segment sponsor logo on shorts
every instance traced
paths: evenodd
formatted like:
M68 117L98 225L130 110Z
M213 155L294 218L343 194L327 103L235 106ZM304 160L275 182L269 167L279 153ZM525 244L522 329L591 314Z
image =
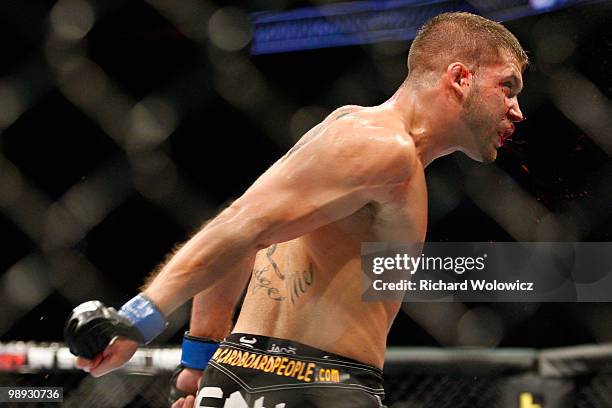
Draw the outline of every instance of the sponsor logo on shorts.
M273 343L267 351L269 352L276 353L294 354L295 356L297 350L296 347L287 346L281 347L280 347Z
M211 408L215 408L210 406L203 406L203 398L223 400L224 396L224 393L222 389L218 387L203 387L196 395L194 407ZM224 408L249 408L248 403L238 390L232 393L225 399ZM256 399L252 408L267 408L263 405L265 402L265 397L261 397ZM285 408L287 404L284 402L275 404L273 408Z
M257 342L257 339L255 338L247 338L243 336L241 336L239 340L240 343L245 346L250 348L254 348L254 346Z
M313 362L303 361L287 357L277 356L270 356L249 351L244 351L228 348L219 348L211 359L217 363L234 367L240 367L257 370L262 372L275 374L280 376L292 378L306 383L315 382L332 382L337 383L341 381L341 373L339 369L320 366Z
M522 392L521 394L520 392L519 400L520 408L542 408L542 407L541 403L537 403L536 404L535 399L542 400L541 396L534 396L532 393L528 392Z

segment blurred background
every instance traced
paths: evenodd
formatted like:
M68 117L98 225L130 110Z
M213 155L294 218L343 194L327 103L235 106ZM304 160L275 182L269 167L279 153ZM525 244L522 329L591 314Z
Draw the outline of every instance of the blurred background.
M424 19L446 10L471 10L503 21L526 48L533 62L524 75L525 88L519 99L526 118L492 165L477 164L458 153L436 161L427 170L430 207L428 241L610 241L612 237L612 160L612 1L528 1L353 2L272 0L268 1L156 0L33 0L0 2L0 269L0 340L61 341L63 321L75 305L94 298L118 306L134 296L146 275L175 247L231 200L237 198L257 177L288 150L302 134L336 108L346 104L370 106L384 102L404 80L411 35ZM413 304L407 303L390 333L389 345L424 346L553 347L612 341L612 304ZM179 343L188 317L188 306L172 315L170 329L156 344Z

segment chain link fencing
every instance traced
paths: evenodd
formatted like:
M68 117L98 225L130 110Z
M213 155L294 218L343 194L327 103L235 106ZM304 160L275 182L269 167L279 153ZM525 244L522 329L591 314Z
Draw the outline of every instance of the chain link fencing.
M253 56L248 50L258 27L250 24L249 13L269 9L291 9L318 4L291 1L253 2L247 7L228 2L202 0L168 1L37 0L25 3L3 2L0 6L3 57L0 70L0 236L5 248L0 253L0 340L60 341L63 321L74 305L95 298L117 306L133 296L145 277L177 243L183 241L230 200L241 194L255 178L292 146L301 135L337 107L346 104L374 105L388 98L403 80L409 41L390 40L357 46ZM502 151L495 166L477 165L459 154L436 161L427 171L430 207L428 241L610 241L612 112L610 2L600 1L506 23L529 52L533 63L525 74L525 90L520 100L528 121L519 125L515 137ZM391 345L496 346L548 347L612 340L612 308L608 304L406 305L389 337ZM25 382L65 381L66 386L94 396L95 380L72 373L48 377L22 374ZM595 401L611 387L608 375L584 377L584 401ZM143 401L159 401L162 379L130 375L118 383L133 381L148 395ZM157 343L177 342L189 315L185 306L171 316L169 329ZM406 382L407 392L453 382L452 376ZM459 395L478 388L478 382L465 380L454 388ZM602 401L579 406L607 406Z

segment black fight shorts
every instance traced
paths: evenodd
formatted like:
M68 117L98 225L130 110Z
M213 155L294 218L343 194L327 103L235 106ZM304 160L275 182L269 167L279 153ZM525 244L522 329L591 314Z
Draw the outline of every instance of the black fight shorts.
M356 361L295 342L275 338L235 333L222 342L219 348L211 359L204 373L201 386L196 397L195 408L381 408L384 395L382 384L382 373L379 369Z

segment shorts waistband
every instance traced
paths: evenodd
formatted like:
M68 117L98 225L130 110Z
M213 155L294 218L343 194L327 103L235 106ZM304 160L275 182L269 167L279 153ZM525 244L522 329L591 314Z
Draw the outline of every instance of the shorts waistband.
M382 376L382 371L376 367L369 365L347 357L325 351L305 344L290 340L272 337L242 333L231 333L221 344L221 346L237 347L271 355L281 355L291 357L299 357L328 364L338 363L358 369L369 371L378 376Z

